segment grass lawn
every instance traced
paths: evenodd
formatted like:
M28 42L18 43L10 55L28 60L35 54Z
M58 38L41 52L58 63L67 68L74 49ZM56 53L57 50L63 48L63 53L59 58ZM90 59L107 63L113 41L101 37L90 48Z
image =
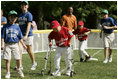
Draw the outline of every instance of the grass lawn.
M23 71L25 76L24 79L117 79L117 49L113 50L113 61L110 63L104 64L103 62L104 54L104 50L96 49L90 49L86 50L91 56L94 55L93 57L96 58L98 58L98 61L91 61L93 60L86 62L79 62L79 59L78 52L76 49L74 52L75 56L74 57L75 64L74 62L74 69L76 73L77 74L72 77L68 76L65 75L65 70L62 72L62 76L58 77L51 76L46 73L49 71L49 61L48 59L47 69L45 70L45 74L43 77L41 74L42 67L43 69L44 67L45 62L44 57L46 56L46 52L40 53L36 53L35 56L36 60L38 64L37 69L33 71L30 70L31 65L31 61L29 57L29 55L25 54L23 54L23 69L24 67ZM21 79L18 75L16 71L12 69L15 68L16 64L15 60L11 60L11 79ZM5 66L5 61L3 60L1 60L1 77L3 80L6 73ZM65 69L65 63L64 59L62 57L61 62L61 70ZM54 70L54 52L52 52L52 73ZM94 54L96 53L98 52L98 54Z

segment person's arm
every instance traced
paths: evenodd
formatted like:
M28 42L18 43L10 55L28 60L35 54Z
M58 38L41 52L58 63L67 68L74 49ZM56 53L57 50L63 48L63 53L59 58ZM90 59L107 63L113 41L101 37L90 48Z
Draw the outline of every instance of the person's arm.
M25 49L27 50L27 47L24 43L22 39L20 39L20 42L24 48Z
M103 26L105 30L106 29L117 29L117 26L116 25L111 27L105 26Z
M1 50L5 49L4 48L4 38L1 38Z
M28 22L28 23L25 36L24 36L23 40L26 40L28 36L30 30L31 24L31 22Z
M8 22L1 22L1 25L4 25Z
M35 25L32 23L31 22L32 29L35 28Z
M61 26L65 26L66 21L65 20L63 16L61 19Z

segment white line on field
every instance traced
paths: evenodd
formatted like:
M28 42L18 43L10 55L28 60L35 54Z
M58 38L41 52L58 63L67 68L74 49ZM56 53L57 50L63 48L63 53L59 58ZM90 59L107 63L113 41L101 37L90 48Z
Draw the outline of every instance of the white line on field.
M98 51L94 53L91 57L92 57L101 52L103 50L98 50Z
M91 57L92 57L101 52L103 50L98 50L98 51L94 53ZM54 78L56 76L50 76L46 79ZM61 70L61 74L62 73L67 69L65 68ZM79 62L74 62L74 66L75 65Z

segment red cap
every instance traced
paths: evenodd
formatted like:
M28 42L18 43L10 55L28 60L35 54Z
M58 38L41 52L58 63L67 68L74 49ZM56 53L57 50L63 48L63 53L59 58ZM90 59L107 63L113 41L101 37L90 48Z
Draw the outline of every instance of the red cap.
M78 21L78 25L84 26L84 22L82 21Z
M50 26L53 30L53 28L56 28L61 25L59 23L57 20L53 20L50 24Z

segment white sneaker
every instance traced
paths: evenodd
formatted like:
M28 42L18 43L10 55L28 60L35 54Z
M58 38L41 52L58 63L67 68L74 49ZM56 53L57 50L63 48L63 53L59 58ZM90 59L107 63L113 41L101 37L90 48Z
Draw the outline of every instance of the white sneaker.
M109 62L112 62L112 57L110 57L109 60Z
M50 75L55 76L61 76L61 74L59 70L56 70Z
M31 70L35 70L37 65L36 61L35 63L32 64L31 69Z
M70 76L70 72L72 71L67 71L66 74L68 76Z
M10 73L8 72L5 76L6 79L9 79L10 77Z
M103 63L107 63L108 61L106 58L103 62Z
M24 74L23 74L22 70L17 70L18 73L21 78L24 78Z

